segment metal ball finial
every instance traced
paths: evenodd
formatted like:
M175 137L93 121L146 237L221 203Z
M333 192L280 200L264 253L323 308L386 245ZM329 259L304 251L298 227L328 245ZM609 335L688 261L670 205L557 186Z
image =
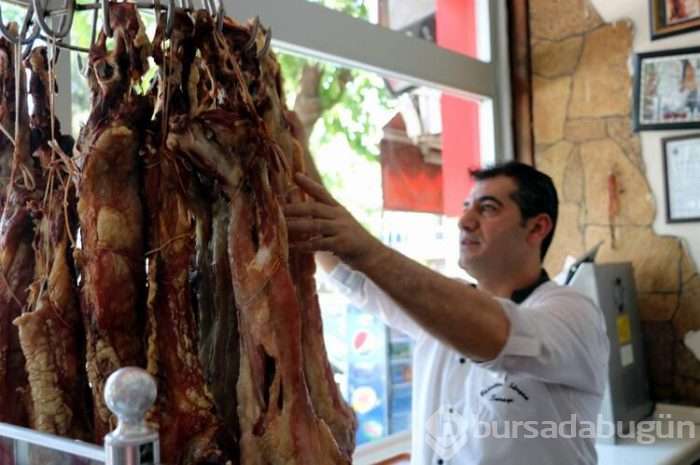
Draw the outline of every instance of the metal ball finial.
M108 409L117 416L118 422L115 430L107 434L104 439L106 464L151 465L160 463L160 453L158 432L149 426L145 420L145 414L155 401L157 392L156 385L154 378L141 368L133 367L124 367L111 374L107 380L104 389L104 396Z
M107 407L121 420L141 421L148 410L156 400L157 390L155 381L149 373L139 367L124 367L111 374L105 383L104 396Z

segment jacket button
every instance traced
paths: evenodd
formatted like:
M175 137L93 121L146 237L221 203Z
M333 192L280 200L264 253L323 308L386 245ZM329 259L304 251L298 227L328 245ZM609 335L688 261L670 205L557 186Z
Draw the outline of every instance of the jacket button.
M466 358L462 357L460 358L459 359L459 363L461 364L465 364L466 362Z
M438 465L443 465L444 463L443 459L439 459L437 462Z

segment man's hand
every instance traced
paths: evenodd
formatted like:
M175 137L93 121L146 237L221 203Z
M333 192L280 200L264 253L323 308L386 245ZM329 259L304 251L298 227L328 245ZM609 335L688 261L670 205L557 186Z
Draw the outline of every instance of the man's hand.
M283 207L289 232L300 233L290 235L290 250L294 252L312 252L321 251L330 252L352 267L361 270L370 261L377 259L382 253L384 246L366 230L360 224L343 206L338 203L324 187L303 174L297 174L294 179L298 186L311 197L311 201L303 203L288 204ZM297 239L303 237L308 239Z

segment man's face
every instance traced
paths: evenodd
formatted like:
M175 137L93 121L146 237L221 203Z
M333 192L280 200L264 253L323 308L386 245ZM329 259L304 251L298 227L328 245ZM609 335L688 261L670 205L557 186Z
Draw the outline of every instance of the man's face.
M527 229L523 226L519 208L511 196L517 189L516 181L506 176L497 176L477 182L465 202L462 216L459 221L460 233L460 266L477 280L497 278L499 273L512 271L513 266L517 267L520 260L532 251L527 242Z

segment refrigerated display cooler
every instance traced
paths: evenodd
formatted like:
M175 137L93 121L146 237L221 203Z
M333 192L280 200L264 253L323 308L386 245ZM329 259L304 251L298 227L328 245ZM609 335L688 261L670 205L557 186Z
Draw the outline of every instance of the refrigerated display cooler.
M399 332L390 329L377 317L353 305L346 299L335 294L320 293L321 306L323 310L324 332L328 356L335 373L335 378L344 396L356 413L359 425L356 438L357 446L375 441L410 428L411 410L412 358L412 344L410 338Z

